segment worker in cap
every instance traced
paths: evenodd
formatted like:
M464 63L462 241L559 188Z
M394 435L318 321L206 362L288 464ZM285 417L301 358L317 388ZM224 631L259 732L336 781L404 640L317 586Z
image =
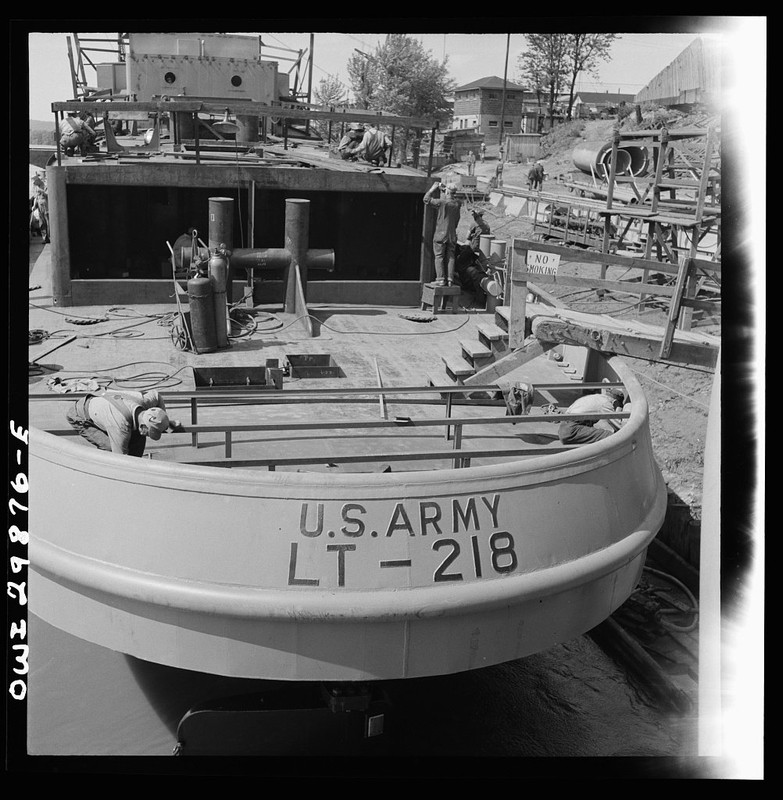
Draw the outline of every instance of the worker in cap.
M170 420L163 400L156 390L144 392L108 390L101 394L89 394L77 401L66 414L71 427L92 445L102 450L139 457L144 454L147 438L158 441L163 433L183 429L179 421Z
M428 189L423 198L424 203L436 209L437 216L435 220L434 232L432 241L436 277L435 286L451 286L455 281L455 270L457 243L457 229L459 222L461 210L461 203L456 197L457 183L450 179L445 182L437 181Z
M364 133L359 146L356 151L356 156L376 166L380 166L385 164L387 160L387 153L390 157L392 143L389 137L376 126L375 124L371 123Z
M613 424L608 420L599 420L587 418L576 418L561 421L558 431L559 440L564 444L584 444L599 441L611 435L619 427L618 423ZM607 387L599 393L586 394L579 398L567 408L565 413L570 415L591 414L610 414L624 409L625 393L620 387Z
M364 134L364 126L360 123L351 123L345 134L339 142L337 150L343 160L349 160L354 161L358 159L358 151L362 142Z

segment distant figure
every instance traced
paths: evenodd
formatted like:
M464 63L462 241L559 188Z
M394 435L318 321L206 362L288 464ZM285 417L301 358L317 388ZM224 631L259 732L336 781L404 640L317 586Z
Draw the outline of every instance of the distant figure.
M350 160L354 161L358 159L357 152L362 142L365 131L363 125L354 123L349 128L338 144L338 150L343 160Z
M484 162L486 153L486 144L482 141L481 145L480 146L480 159L482 163Z
M469 176L474 174L475 170L476 157L472 150L470 150L466 158L467 167Z
M500 189L503 185L503 171L504 167L503 162L501 157L496 167L495 176L495 187Z
M356 151L357 156L377 166L385 164L387 159L387 153L391 154L391 141L387 135L379 130L375 125L370 125L365 132L362 140Z
M540 191L543 185L545 174L543 164L539 159L528 172L528 186L531 191Z
M457 228L460 216L461 204L455 197L457 187L454 182L445 183L437 182L424 194L423 200L425 204L431 205L437 209L438 213L433 236L433 250L435 261L436 279L435 283L439 286L451 286L454 282L457 240Z
M40 175L35 175L33 182L33 195L30 201L30 212L29 227L31 233L38 233L41 237L44 243L49 243L50 239L50 235L48 201L45 182Z

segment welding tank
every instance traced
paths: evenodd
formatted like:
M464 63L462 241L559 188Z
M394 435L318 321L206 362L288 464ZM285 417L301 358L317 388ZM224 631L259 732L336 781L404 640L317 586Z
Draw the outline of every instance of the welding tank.
M221 243L221 248L214 250L209 260L208 266L212 284L216 340L218 348L224 348L229 346L228 332L230 323L227 305L228 258L225 249L225 245Z
M200 272L187 282L190 313L190 324L194 347L198 353L205 353L214 352L218 347L217 343L212 282L206 274Z

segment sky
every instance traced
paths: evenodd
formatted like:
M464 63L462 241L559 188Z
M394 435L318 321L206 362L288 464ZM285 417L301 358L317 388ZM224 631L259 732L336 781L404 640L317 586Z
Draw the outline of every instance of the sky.
M635 94L681 53L699 34L739 36L740 24L731 21L737 18L709 17L700 19L688 32L644 33L622 33L612 46L610 61L602 65L598 76L582 75L576 88L585 91L605 91ZM516 61L526 47L524 33L411 33L438 62L448 57L448 73L460 85L493 75L513 81L520 80ZM72 99L67 39L69 32L51 28L46 32L29 31L29 81L30 119L50 120L52 102ZM370 54L383 39L386 33L333 32L314 32L313 59L313 87L329 75L337 76L348 88L350 84L346 69L347 62L356 49ZM292 56L291 52L310 48L310 31L298 32L259 31L270 59L280 58L280 69L287 72L293 65L282 58ZM109 37L117 34L105 26L79 36ZM95 71L87 66L87 83L95 78ZM508 42L508 67L506 73L506 46ZM94 60L101 60L101 54L91 54ZM107 53L104 60L115 60Z

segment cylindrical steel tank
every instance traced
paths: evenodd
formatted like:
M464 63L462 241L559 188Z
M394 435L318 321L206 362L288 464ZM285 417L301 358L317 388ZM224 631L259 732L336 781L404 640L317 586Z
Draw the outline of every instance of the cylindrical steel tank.
M490 234L485 235L481 235L479 239L479 249L486 257L490 257L492 244L494 240L494 236Z
M207 353L217 351L217 339L216 335L212 285L211 279L203 273L199 273L188 281L187 288L189 301L191 330L194 346L198 353Z
M234 247L233 234L233 222L234 202L233 198L223 197L210 197L209 202L209 214L208 247L210 252L219 247L224 247L232 251Z
M596 174L602 177L608 177L611 166L612 142L584 142L574 149L572 157L574 165L582 171L588 174ZM641 176L647 173L649 163L649 155L646 147L635 145L625 145L617 149L616 175L624 175Z
M212 284L216 341L218 348L224 348L229 346L228 331L230 323L227 306L227 290L228 268L229 263L224 244L222 242L220 247L215 249L209 260L209 273Z

